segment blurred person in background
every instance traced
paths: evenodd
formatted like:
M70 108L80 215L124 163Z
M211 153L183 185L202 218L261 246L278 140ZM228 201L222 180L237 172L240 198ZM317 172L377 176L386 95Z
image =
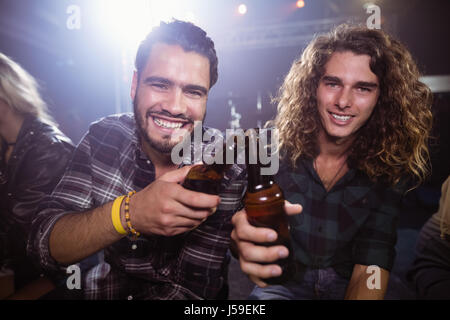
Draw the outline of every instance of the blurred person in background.
M419 298L426 299L450 299L450 175L442 185L442 191L438 211L429 218L422 228L420 232L416 247L416 256L410 271L408 273L408 277L413 281Z
M32 76L18 64L4 54L0 53L0 266L14 271L14 280L16 293L23 289L35 280L39 279L43 292L34 288L28 297L36 297L44 293L52 286L51 282L46 283L45 279L41 277L42 271L31 263L26 254L26 245L32 221L34 217L36 208L45 195L50 194L62 176L73 150L72 141L59 130L48 113L46 104L41 97L38 90L38 84Z

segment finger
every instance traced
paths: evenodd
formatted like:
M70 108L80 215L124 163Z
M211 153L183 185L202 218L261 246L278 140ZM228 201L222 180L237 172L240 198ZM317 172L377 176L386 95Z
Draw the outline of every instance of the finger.
M181 168L168 172L161 176L158 180L160 180L168 182L176 182L174 183L182 182L185 178L189 171L194 165L188 165L190 166L185 166Z
M178 184L174 191L174 198L183 205L195 208L206 208L210 209L218 206L220 202L220 197L216 195L212 195L200 192L198 192L186 189L179 185Z
M263 243L272 242L277 239L277 234L274 230L269 228L255 227L248 222L247 215L244 209L235 214L232 218L232 222L234 226L235 234L237 242L242 241L252 242L257 243Z
M237 243L240 257L246 261L250 262L263 263L271 263L281 259L287 258L289 254L289 250L284 246L280 245L267 247L263 246L256 245L250 242L241 241Z
M180 221L184 222L187 220L194 220L193 223L203 222L208 216L212 214L211 212L211 208L203 209L198 209L183 205L179 202L175 201L171 201L163 205L162 213L166 215L166 219L170 219L173 226L181 226Z
M264 288L268 286L268 284L260 279L261 278L256 277L252 275L249 275L249 279L253 282L259 287Z
M197 227L197 225L193 225L195 226L180 227L176 227L167 229L168 228L163 228L159 229L159 233L158 231L154 233L166 236L174 236L185 233L191 231Z
M270 278L279 276L282 274L282 270L280 266L275 264L267 265L263 265L255 263L240 260L240 264L241 270L249 276L254 283L258 282L262 285L267 285L263 281Z
M299 204L292 204L286 200L285 201L285 212L289 215L293 215L301 213L303 209L301 205Z

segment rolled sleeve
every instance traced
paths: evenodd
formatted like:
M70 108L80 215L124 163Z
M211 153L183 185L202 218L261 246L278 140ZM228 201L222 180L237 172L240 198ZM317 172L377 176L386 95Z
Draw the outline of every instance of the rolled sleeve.
M70 213L77 212L82 212L89 209L92 205L91 188L92 188L89 157L90 151L89 140L85 137L74 151L72 158L66 171L59 183L54 190L52 194L44 199L37 208L37 213L32 223L27 245L27 251L32 260L46 270L51 271L56 271L61 270L62 266L51 256L50 252L49 241L52 230L58 220L62 217Z

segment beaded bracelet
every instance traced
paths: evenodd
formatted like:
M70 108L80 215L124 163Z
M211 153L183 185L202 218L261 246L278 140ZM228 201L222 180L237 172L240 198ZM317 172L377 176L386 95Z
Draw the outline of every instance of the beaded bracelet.
M137 192L135 191L130 191L127 195L125 199L125 217L127 225L129 230L135 237L139 237L140 235L140 233L133 228L131 224L130 218L129 207L129 203L132 195L133 195Z

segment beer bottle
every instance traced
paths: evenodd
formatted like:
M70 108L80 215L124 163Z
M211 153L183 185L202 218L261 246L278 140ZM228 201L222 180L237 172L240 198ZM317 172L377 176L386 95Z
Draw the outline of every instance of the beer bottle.
M198 164L193 166L188 173L182 185L187 189L214 195L218 195L220 190L221 183L225 173L232 165L232 163L228 164L226 162L226 150L231 150L235 153L235 138L231 137L227 142L224 142L223 147L215 157L215 159L220 159L220 163L204 164Z
M257 227L261 227L270 228L276 231L278 236L275 242L266 243L262 244L266 246L282 245L288 248L290 255L286 258L277 260L275 263L281 267L282 272L281 276L264 279L265 282L272 285L285 283L295 275L296 268L294 261L288 222L287 215L284 209L285 198L281 189L274 179L274 175L261 175L261 168L265 167L261 163L259 155L256 151L261 147L258 142L259 140L257 135L250 135L246 137L246 155L248 179L248 185L244 200L245 208L249 223ZM255 164L250 163L248 155L254 151L254 159L257 159ZM255 147L253 151L249 147L253 142Z

